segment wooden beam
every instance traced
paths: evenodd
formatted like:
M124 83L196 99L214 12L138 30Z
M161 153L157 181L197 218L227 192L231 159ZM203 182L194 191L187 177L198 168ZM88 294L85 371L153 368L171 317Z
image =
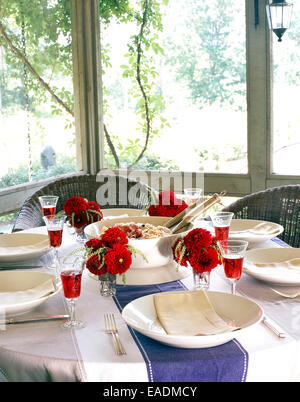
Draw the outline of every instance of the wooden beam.
M78 170L83 170L91 174L95 174L104 166L103 125L102 89L101 72L100 34L99 7L98 0L71 0L72 40L73 69L75 121L77 148L77 152Z

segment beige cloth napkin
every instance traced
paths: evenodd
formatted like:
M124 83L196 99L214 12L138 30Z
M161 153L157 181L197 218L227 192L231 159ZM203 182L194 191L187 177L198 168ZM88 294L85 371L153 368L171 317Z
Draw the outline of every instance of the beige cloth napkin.
M51 278L30 289L25 290L21 291L7 292L0 292L0 307L4 308L3 307L30 301L38 299L50 294L56 291L55 285Z
M230 332L238 328L233 325L227 324L215 311L205 291L199 290L201 291L183 291L169 292L157 294L154 295L154 302L158 319L168 335L188 335L192 336L201 335L212 335L226 332Z
M278 228L274 228L274 226L268 223L264 222L257 225L250 229L240 230L231 230L230 228L230 233L232 234L249 233L259 235L265 235L274 234L278 232L279 230Z

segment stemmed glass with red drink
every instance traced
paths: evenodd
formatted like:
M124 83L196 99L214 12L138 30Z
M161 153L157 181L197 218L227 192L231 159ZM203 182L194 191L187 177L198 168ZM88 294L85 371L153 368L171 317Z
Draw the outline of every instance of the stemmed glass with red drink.
M211 216L212 221L214 226L216 240L226 240L228 239L230 224L234 214L230 212L217 212L216 214Z
M226 276L229 280L231 284L231 290L232 294L235 294L236 284L240 278L242 274L243 263L246 250L248 246L248 242L239 240L222 240L217 242L221 254L224 271Z
M44 216L43 218L45 222L47 229L49 238L49 242L52 249L54 253L55 266L57 267L58 265L58 250L62 243L63 232L64 224L66 217L63 215L51 215L47 216Z
M60 262L60 275L64 296L67 302L70 315L70 319L61 326L65 329L76 328L82 328L85 324L81 321L76 319L75 310L76 301L79 297L81 293L81 287L82 275L85 264L85 259L80 259L74 262Z
M51 216L55 215L57 202L59 197L57 196L41 196L39 197L39 201L40 203L42 208L42 212L43 216Z

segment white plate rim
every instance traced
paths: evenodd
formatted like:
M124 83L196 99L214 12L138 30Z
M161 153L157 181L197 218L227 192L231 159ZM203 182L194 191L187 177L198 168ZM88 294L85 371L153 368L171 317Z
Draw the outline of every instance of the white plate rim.
M235 331L221 334L207 335L199 337L200 336L184 335L173 335L157 333L144 329L142 329L135 325L128 322L124 316L126 312L126 307L130 304L140 299L145 298L149 298L153 297L156 293L153 294L145 295L130 302L123 308L122 313L122 317L128 326L139 332L143 334L162 343L166 343L168 344L167 340L174 341L180 341L180 339L193 340L199 339L201 344L201 339L209 342L211 341L214 343L216 340L218 342L214 345L204 347L214 347L214 346L226 343L253 326L258 325L262 320L264 316L264 312L262 307L258 304L252 300L246 297L238 295L231 295L237 298L245 299L250 302L257 306L260 312L260 316L257 321L245 327L239 329ZM208 291L208 292L218 293L228 295L228 293L216 291ZM224 337L224 342L219 343L217 340ZM162 340L160 341L156 338L159 337L165 340L165 342ZM175 347L181 347L179 346L174 344ZM156 336L158 337L153 338L153 335ZM202 348L199 345L198 348Z
M38 256L43 254L50 250L50 246L49 242L40 248L27 250L27 251L23 249L22 252L17 253L13 254L1 254L0 257L0 262L4 263L7 262L15 261L19 261L22 256L22 260L25 260L33 256ZM1 241L1 236L9 237L13 238L14 237L39 237L44 239L40 242L45 241L49 238L47 234L33 233L29 233L17 232L15 233L8 233L0 235L0 243ZM18 246L18 245L14 246L17 250ZM19 246L22 247L27 247L25 246Z
M284 247L277 248L268 247L250 250L246 251L244 262L243 269L246 273L254 278L263 282L276 285L287 286L300 286L300 273L292 273L284 280L279 277L276 278L276 268L274 268L274 272L275 276L270 277L263 272L264 271L260 272L254 271L247 267L247 256L255 253L262 254L266 252L274 251L276 253L283 253L287 252L287 253L291 250L296 250L299 254L300 258L300 248L282 248ZM298 275L299 279L295 281ZM294 279L292 279L292 274L293 276Z
M42 274L44 274L52 276L55 281L56 290L48 295L46 295L36 299L29 300L25 302L18 303L7 305L1 305L0 303L0 309L9 309L9 310L29 305L34 304L34 303L49 299L50 298L57 294L61 291L62 287L61 283L55 280L55 275L53 274L36 271ZM34 272L32 271L19 270L18 273L23 272L27 274L27 273ZM4 272L9 272L8 270L6 271L1 271Z

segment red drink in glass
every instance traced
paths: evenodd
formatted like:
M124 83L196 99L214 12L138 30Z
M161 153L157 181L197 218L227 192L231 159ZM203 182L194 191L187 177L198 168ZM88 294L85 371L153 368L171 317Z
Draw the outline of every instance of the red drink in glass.
M50 246L56 248L61 246L62 240L63 229L48 229L48 234L49 238Z
M63 288L64 296L68 299L78 298L80 296L81 290L81 283L82 273L83 272L79 271L66 270L66 271L61 272L61 279Z
M46 207L42 207L42 212L43 216L47 216L54 215L55 213L56 207L54 206L48 206Z
M216 226L214 227L215 231L215 234L216 240L226 240L228 239L229 231L229 226Z
M224 271L227 278L232 279L239 280L242 274L243 261L244 257L237 255L227 255L229 256L225 256L221 259L223 260Z

